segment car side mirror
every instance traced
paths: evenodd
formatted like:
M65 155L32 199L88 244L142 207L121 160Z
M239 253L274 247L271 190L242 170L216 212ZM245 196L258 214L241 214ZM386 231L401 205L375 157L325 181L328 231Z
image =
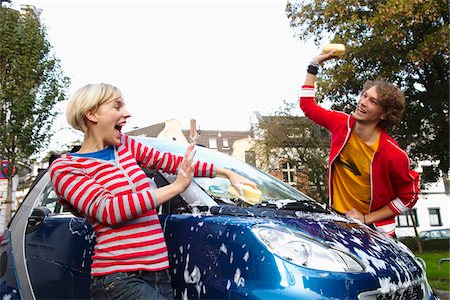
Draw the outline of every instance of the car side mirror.
M46 207L38 207L34 208L32 213L28 220L26 231L26 235L34 231L42 224L45 219L45 217L49 215L52 212Z

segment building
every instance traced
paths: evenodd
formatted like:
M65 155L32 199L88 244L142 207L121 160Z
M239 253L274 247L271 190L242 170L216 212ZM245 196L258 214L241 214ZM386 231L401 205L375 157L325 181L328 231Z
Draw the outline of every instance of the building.
M449 187L448 174L444 174L436 169L436 163L435 163L425 161L420 163L416 171L420 173L422 178L426 177L429 170L435 170L436 176L423 188L421 190L418 201L413 209L396 217L397 228L396 233L398 237L414 236L415 234L413 224L413 219L416 224L418 232L433 229L437 229L450 228L450 191ZM429 176L427 179L430 180Z
M176 142L188 143L193 142L197 145L204 147L210 148L234 157L250 164L255 165L255 159L251 152L252 140L252 135L251 131L233 131L211 130L202 130L198 127L195 119L190 120L190 129L182 129L179 121L175 119L169 119L164 122L137 129L127 132L128 135L135 136L155 137L166 140L170 140Z
M137 136L154 137L162 139L169 140L176 142L188 143L195 140L195 144L204 147L210 148L234 157L242 161L260 168L266 171L272 175L293 185L297 178L295 174L297 171L289 167L285 160L281 160L273 161L272 164L280 164L279 166L267 168L262 166L258 161L257 155L253 149L255 139L253 131L202 130L198 127L195 119L190 119L190 129L182 129L179 121L175 119L170 119L163 122L151 125L146 127L135 129L126 133L131 136Z

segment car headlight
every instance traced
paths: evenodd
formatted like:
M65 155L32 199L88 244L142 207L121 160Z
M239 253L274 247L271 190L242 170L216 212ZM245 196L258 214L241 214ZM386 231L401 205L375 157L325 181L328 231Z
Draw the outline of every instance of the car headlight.
M281 227L261 226L256 226L252 228L253 234L274 254L294 264L308 268L325 271L344 272L360 272L364 271L363 265L350 255L332 248L325 244L320 243L310 238Z

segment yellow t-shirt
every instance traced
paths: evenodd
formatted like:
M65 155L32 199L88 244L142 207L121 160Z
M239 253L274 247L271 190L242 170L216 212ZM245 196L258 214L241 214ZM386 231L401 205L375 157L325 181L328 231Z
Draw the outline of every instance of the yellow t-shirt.
M378 149L379 139L372 145L368 145L352 131L350 138L342 151L333 163L332 177L333 195L333 201L332 205L338 212L345 213L350 209L355 208L363 214L368 214L371 197L370 176L370 167L374 152Z

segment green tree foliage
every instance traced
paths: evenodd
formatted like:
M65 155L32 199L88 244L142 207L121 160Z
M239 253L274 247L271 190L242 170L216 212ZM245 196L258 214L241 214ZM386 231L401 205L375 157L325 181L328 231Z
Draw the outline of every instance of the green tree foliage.
M326 203L328 198L327 191L327 164L330 139L329 133L321 127L315 124L305 117L292 116L292 112L294 105L285 103L285 107L271 116L265 116L260 118L255 130L257 139L254 149L263 168L268 169L273 168L276 164L280 169L282 162L287 162L297 170L297 182L296 187L300 190L319 201ZM295 108L299 107L295 104Z
M47 39L45 29L41 24L39 19L32 9L20 12L3 6L0 10L0 158L7 160L15 167L20 163L25 163L31 156L44 148L48 143L50 137L52 123L57 113L54 107L56 103L64 99L69 82L68 78L64 76L58 61L51 53L51 46ZM11 183L11 171L5 175ZM8 194L7 202L12 200Z
M347 53L343 58L327 63L319 78L318 85L318 94L334 103L334 108L350 112L353 108L364 81L380 77L395 83L404 90L407 100L407 108L402 122L390 131L401 145L408 150L413 160L425 160L440 161L439 168L446 174L449 169L449 56L448 47L449 13L447 0L357 0L333 1L316 0L318 1L289 2L286 10L292 26L297 31L299 38L304 40L313 38L317 44L328 38L331 42L344 43L347 47Z

